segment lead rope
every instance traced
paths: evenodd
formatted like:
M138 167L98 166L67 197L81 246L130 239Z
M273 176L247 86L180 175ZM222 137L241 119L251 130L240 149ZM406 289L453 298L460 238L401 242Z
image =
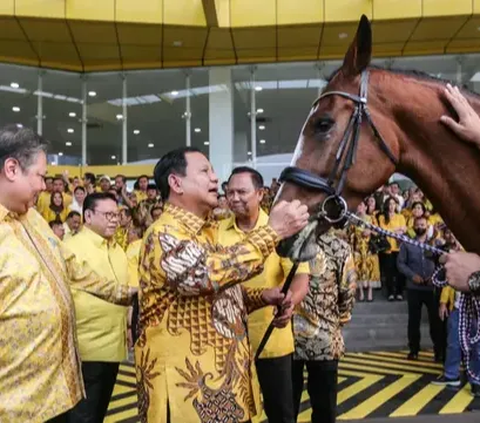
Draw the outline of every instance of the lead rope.
M469 293L462 293L459 302L459 339L463 355L463 361L469 378L477 383L480 383L480 376L475 374L472 370L470 357L473 346L480 341L480 326L479 322L480 312L480 299ZM354 214L347 211L345 215L355 226L367 228L376 233L412 245L416 246L423 251L427 251L439 256L446 253L440 249L424 243L415 240L405 235L398 234L381 228L363 220ZM437 287L442 288L449 285L445 278L445 270L443 266L439 265L432 276L432 283Z

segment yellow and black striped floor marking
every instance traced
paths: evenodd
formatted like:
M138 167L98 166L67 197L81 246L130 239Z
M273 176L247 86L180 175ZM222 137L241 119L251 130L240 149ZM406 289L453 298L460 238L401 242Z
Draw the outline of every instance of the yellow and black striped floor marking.
M480 399L474 399L470 393L470 387L467 383L456 389L433 385L429 383L442 373L442 365L435 363L431 352L421 352L418 361L410 361L406 359L407 351L390 352L348 353L339 364L338 397L338 420L365 419L383 417L402 417L433 414L452 414L461 413L471 408L480 409ZM122 364L109 408L105 423L131 423L138 422L134 365L127 363ZM311 408L306 388L302 396L302 400L298 422L302 423L310 421ZM260 421L265 423L267 416L263 415Z

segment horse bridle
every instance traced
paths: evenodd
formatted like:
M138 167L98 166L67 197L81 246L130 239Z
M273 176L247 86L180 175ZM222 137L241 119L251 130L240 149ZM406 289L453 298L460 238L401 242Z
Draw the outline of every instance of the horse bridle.
M280 182L289 182L308 189L321 191L326 193L327 197L320 206L319 214L330 223L336 223L343 220L348 209L347 203L342 196L347 174L349 170L355 162L363 119L367 121L379 143L380 148L394 165L398 165L398 161L384 140L373 121L367 106L367 101L369 74L368 70L364 70L361 75L361 81L358 95L340 91L329 91L321 94L319 98L313 103L314 108L321 99L331 96L340 96L355 102L355 107L337 151L334 165L327 179L306 170L291 166L284 169L279 178ZM329 213L333 205L336 210L335 216ZM335 181L339 173L338 183L335 188Z

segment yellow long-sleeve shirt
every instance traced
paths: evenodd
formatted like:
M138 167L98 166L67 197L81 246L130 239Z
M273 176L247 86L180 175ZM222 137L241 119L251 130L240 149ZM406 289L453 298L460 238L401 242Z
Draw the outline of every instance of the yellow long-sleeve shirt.
M126 252L128 263L129 286L138 287L139 285L138 267L139 263L141 246L142 246L142 240L140 239L129 244Z
M78 341L80 353L82 361L120 362L126 359L127 355L126 337L127 319L127 308L110 303L95 297L84 291L72 290L75 305ZM128 284L128 266L126 254L120 246L114 241L108 241L85 226L77 235L68 239L65 243L75 254L89 263L92 268L104 278L115 281L119 286Z
M43 218L33 209L21 216L11 213L0 205L0 403L0 421L12 423L42 423L72 408L84 395L76 338L74 306L70 288L86 291L103 299L120 303L128 303L128 291L125 287L103 279L93 272L86 262L76 258L69 248L57 239Z

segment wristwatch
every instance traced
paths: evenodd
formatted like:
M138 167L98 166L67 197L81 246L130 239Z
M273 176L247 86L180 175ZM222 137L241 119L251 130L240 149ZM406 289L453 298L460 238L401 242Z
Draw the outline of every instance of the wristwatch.
M473 295L480 295L480 271L478 271L471 274L468 280L468 284L470 291Z

